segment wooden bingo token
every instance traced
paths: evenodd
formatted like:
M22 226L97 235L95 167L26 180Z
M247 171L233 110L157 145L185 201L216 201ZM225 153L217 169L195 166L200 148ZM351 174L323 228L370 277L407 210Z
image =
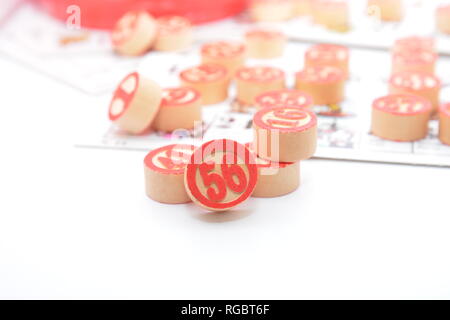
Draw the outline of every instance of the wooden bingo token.
M283 54L286 43L286 36L282 32L265 29L255 29L246 33L245 37L248 55L250 58L263 59L267 59L276 58L282 56Z
M390 21L394 22L401 21L403 17L403 0L368 0L368 12L376 12L380 20L385 21Z
M145 184L147 196L156 201L164 203L173 204L186 203L192 201L185 190L184 179L184 174L185 168L195 148L193 145L181 145L173 144L152 151L145 157L144 162Z
M314 0L294 0L294 16L307 16L312 15L312 5Z
M215 104L223 101L228 98L229 79L227 69L221 65L211 64L205 64L182 71L180 74L180 79L183 86L191 87L200 92L202 99L202 103L205 105Z
M308 94L298 90L288 89L278 90L265 92L255 98L256 106L258 108L283 107L310 108L313 106L313 101L312 97Z
M233 208L249 198L256 186L258 175L257 167L255 158L251 152L244 146L232 140L223 139L221 140L214 140L204 144L194 152L189 163L186 168L185 173L185 185L188 194L195 203L209 210L216 211L224 211Z
M410 95L390 95L374 100L372 108L372 123L371 130L374 135L384 139L396 141L414 141L422 139L426 137L428 133L428 123L432 109L429 101L421 97Z
M431 74L427 73L415 72L400 72L392 75L389 82L390 83L389 92L391 94L412 94L416 95L421 96L429 100L432 104L434 112L436 111L439 105L439 96L441 84L440 80L435 76Z
M255 98L262 93L268 91L282 89L285 87L285 73L280 69L272 67L258 66L256 67L243 67L237 70L236 74L237 96L238 101L246 105L255 105Z
M285 21L291 19L295 14L295 0L251 0L249 10L251 18L255 21L262 22L270 22Z
M445 144L450 145L450 103L449 103L442 105L439 110L439 138L441 142Z
M162 89L154 82L141 76L136 72L130 74L122 80L115 92L111 101L109 109L109 117L118 127L127 132L133 134L140 134L149 128L159 109L162 97Z
M192 33L192 28L191 24L189 20L183 17L177 16L164 16L157 19L158 27L158 33L154 47L155 50L164 51L175 51L185 49L189 47L192 43L193 38Z
M276 162L295 162L312 157L316 150L317 134L317 119L314 113L308 110L294 107L273 107L259 110L254 116L253 122L254 136L254 140L253 145L258 156Z
M162 100L160 108L152 126L156 130L170 132L179 129L193 129L196 122L201 122L202 118L201 108L201 97L199 92L194 89L187 87L181 87L177 88L170 88L162 90Z
M409 51L397 52L393 54L392 65L392 73L396 73L405 71L422 72L429 73L433 74L435 70L435 66L437 59L437 54L431 51L425 50L419 50L413 51Z
M323 66L323 65L336 67L340 69L348 76L349 70L349 51L346 47L337 45L327 44L319 44L311 47L305 52L305 67L308 68L308 67Z
M315 105L321 105L338 104L344 100L345 74L341 69L330 66L316 66L306 68L296 74L296 89L307 93L311 95Z
M155 41L157 33L157 24L153 17L145 11L133 11L124 15L117 23L112 32L112 44L116 52L122 55L134 56L143 54L149 50L153 45Z
M313 11L312 9L313 21L317 24L322 25L331 30L339 31L344 32L349 30L349 13L348 2L341 0L314 0L313 3Z
M410 37L400 38L395 41L393 49L393 53L408 52L424 51L435 52L435 39L431 37L411 36Z
M446 34L450 34L450 4L448 5L443 5L437 8L436 15L436 19L437 29L441 32Z
M263 159L255 155L257 167L258 167L258 180L255 189L252 194L253 197L276 197L288 194L296 190L300 184L300 162L275 162ZM252 150L252 146L249 142L246 147Z
M228 69L229 76L232 77L236 69L244 65L246 57L246 48L244 44L240 42L226 41L219 41L217 42L208 43L202 46L201 51L202 63L210 63L222 65Z

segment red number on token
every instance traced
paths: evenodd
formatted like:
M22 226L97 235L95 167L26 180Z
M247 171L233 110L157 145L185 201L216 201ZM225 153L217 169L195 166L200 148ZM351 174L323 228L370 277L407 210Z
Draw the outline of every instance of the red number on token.
M298 120L305 119L307 116L308 115L304 112L300 110L291 110L293 109L287 110L283 110L279 109L274 111L274 115L279 118L286 119L294 120Z
M227 190L225 180L218 174L209 172L215 169L215 163L203 163L199 165L199 171L203 181L204 185L209 188L207 190L207 194L208 198L212 201L218 202L223 201L227 193ZM213 187L209 187L213 184L215 184L217 188L217 192Z
M221 166L222 173L228 188L237 193L241 193L246 190L247 184L247 178L245 173L243 169L239 165L235 164L227 165L225 159L226 161L226 157L224 154L223 159L223 163ZM234 181L233 177L237 177L238 183Z

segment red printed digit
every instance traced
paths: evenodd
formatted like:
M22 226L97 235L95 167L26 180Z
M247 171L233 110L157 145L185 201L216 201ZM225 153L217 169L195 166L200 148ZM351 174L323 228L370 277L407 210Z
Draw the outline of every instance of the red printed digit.
M225 199L227 193L227 189L225 181L221 175L214 173L209 173L215 169L215 163L203 163L199 165L199 171L203 181L204 185L209 188L207 190L207 195L210 200L215 202L219 202ZM210 185L215 184L217 188L217 191Z
M239 165L235 164L227 165L225 159L226 161L226 157L224 154L223 159L223 163L221 166L222 173L228 188L237 193L242 193L246 189L247 185L247 178L245 173L243 169ZM237 177L238 183L237 184L233 178L233 177Z

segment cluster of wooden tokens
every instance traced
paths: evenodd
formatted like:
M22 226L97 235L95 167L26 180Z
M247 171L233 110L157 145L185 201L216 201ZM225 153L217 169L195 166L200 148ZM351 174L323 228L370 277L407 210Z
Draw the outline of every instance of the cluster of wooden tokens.
M448 144L449 138L447 125L448 109L445 105L441 107L439 97L441 86L441 80L434 75L437 58L434 41L432 38L412 36L414 37L403 38L396 41L392 50L392 72L389 82L389 95L375 100L372 106L372 134L385 139L396 141L415 141L425 138L428 134L428 124L430 119L438 114L440 119L440 132L439 137L442 142Z
M255 21L264 22L285 21L300 16L309 16L315 24L321 25L331 30L344 32L350 30L350 18L348 1L342 0L250 0L250 6L249 11L251 18ZM367 14L381 21L392 22L398 22L402 20L405 15L405 8L403 0L367 0ZM436 10L435 17L437 30L443 33L450 34L450 4L439 6Z
M267 99L262 98L264 105L254 116L253 122L254 134L254 141L243 145L233 140L223 139L209 141L197 148L192 145L170 145L150 151L144 159L146 194L155 201L171 204L178 204L192 202L210 211L224 211L232 209L250 197L278 197L295 191L300 186L300 161L310 158L315 153L317 137L317 120L315 114L302 106L309 106L310 97L293 90L289 91L267 93ZM292 101L289 107L281 101Z
M345 31L349 29L349 12L348 3L343 0L252 0L250 3L249 12L251 17L254 21L263 22L285 21L298 16L310 16L314 23L321 25L333 30L341 31Z
M112 32L112 44L115 51L119 54L129 56L134 56L141 55L152 49L160 51L175 51L184 49L191 45L192 41L192 27L190 21L180 16L165 16L155 19L147 11L133 11L127 13L120 18Z

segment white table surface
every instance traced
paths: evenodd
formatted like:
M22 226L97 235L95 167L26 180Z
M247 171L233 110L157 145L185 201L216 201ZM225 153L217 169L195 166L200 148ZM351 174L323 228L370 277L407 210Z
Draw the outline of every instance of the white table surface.
M218 214L205 213L193 205L162 205L145 197L143 185L143 152L84 149L74 147L76 134L95 112L106 112L105 98L101 97L94 102L76 91L8 61L0 60L1 115L0 120L1 161L0 174L0 298L172 298L201 299L356 298L450 298L450 169L314 160L302 162L302 186L297 192L277 199L251 199L235 212Z

